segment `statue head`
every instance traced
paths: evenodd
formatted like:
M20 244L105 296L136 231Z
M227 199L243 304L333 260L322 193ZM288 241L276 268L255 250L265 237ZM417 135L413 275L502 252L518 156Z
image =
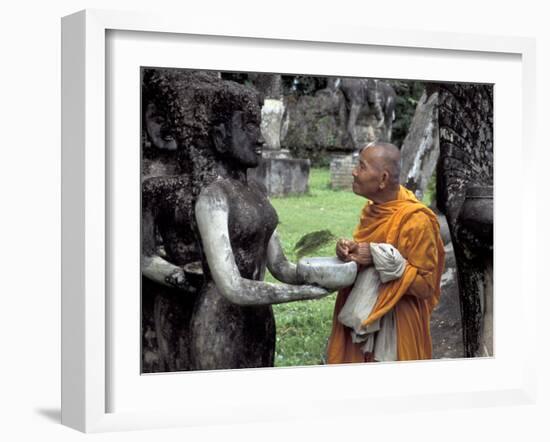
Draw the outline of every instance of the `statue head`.
M257 166L261 153L261 141L260 128L261 118L259 96L254 90L236 83L220 79L216 73L171 69L162 69L146 68L143 72L142 96L144 125L156 149L178 149L180 161L188 161L192 155L200 155L214 160L232 163L237 169Z
M144 104L143 115L143 127L150 140L153 147L160 150L167 151L173 151L177 149L177 144L171 127L165 115L157 109L157 107L153 100Z

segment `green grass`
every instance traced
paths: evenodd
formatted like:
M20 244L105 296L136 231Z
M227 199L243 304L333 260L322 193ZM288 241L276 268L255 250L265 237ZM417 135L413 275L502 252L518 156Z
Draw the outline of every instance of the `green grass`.
M353 230L358 221L361 210L367 200L357 196L350 191L333 190L329 188L329 169L311 169L309 183L310 190L308 195L273 198L271 201L279 216L278 232L286 255L289 260L296 262L294 246L303 235L315 231L328 229L338 238L342 237L351 238ZM330 333L335 293L321 300L296 302L274 306L277 329L277 338L275 367L323 364L327 340ZM334 256L335 244L328 244L315 252L313 256ZM268 274L266 280L273 282L273 277Z

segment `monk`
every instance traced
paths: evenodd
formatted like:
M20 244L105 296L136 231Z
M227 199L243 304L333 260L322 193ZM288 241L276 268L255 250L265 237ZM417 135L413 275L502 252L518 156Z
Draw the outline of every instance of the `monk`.
M444 264L444 250L437 218L431 210L417 200L414 194L399 184L400 164L400 153L397 147L389 143L375 142L366 146L360 151L358 163L353 171L353 193L369 199L361 214L360 221L353 234L353 240L339 239L336 246L336 254L342 261L356 261L360 270L373 265L370 243L386 243L396 248L405 260L405 267L400 277L389 282L380 284L377 298L369 315L361 323L365 328L389 314L394 315L396 334L396 360L411 360L432 359L432 346L430 330L430 316L440 297L440 282ZM339 322L338 316L352 288L342 289L338 294L335 305L332 329L327 352L327 362L331 364L376 361L373 352L365 352L361 345L352 341L352 330Z

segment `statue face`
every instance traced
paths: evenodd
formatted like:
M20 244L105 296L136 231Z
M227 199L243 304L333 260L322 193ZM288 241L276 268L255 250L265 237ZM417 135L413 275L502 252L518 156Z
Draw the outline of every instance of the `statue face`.
M360 196L370 199L376 196L380 189L379 187L382 180L382 171L378 160L375 155L374 149L368 147L363 149L360 153L357 164L353 170L352 174L354 178L352 188L354 193Z
M157 111L156 106L152 103L148 103L145 112L145 128L153 145L157 148L163 150L177 150L177 144L172 131L172 130L163 114Z
M257 167L261 158L263 140L260 129L260 124L257 116L249 115L242 111L235 111L231 120L227 142L227 154L229 155L240 164L247 167Z

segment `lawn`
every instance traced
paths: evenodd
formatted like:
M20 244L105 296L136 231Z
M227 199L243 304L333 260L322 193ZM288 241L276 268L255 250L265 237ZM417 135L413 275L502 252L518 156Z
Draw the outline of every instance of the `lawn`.
M350 191L338 191L329 188L329 169L312 169L310 173L309 194L305 195L270 199L279 216L278 232L288 259L296 263L296 255L293 250L296 243L303 235L315 231L328 229L337 237L351 238L353 230L358 221L360 212L366 200L355 195ZM277 330L275 366L317 365L323 363L327 340L330 333L335 294L332 294L320 300L296 302L274 306ZM314 252L313 256L334 256L334 242ZM267 281L274 281L271 275L267 275Z

